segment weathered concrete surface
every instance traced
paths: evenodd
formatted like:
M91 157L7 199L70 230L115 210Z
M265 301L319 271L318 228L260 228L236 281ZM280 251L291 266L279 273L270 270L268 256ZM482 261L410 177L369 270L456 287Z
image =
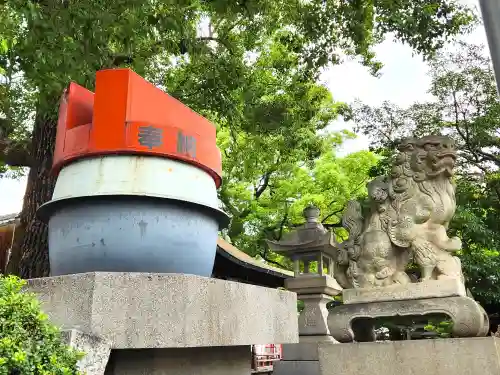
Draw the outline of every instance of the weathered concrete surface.
M274 363L273 375L320 375L320 369L318 361L279 361Z
M298 343L298 324L295 293L233 282L190 275L171 274L121 273L87 273L30 280L28 286L29 290L37 294L42 303L43 309L49 316L52 322L66 329L74 329L111 341L112 348L119 349L201 347L208 346L235 346L268 343Z
M500 375L500 369L500 340L492 337L482 338L401 341L378 343L365 343L330 345L319 344L319 362L321 375L371 375L375 374L394 375L480 375Z
M337 345L338 343L329 336L322 337L323 341L319 341L319 337L317 342L301 342L304 337L308 339L313 339L315 336L300 336L301 343L295 344L284 344L282 347L282 353L283 357L282 361L275 363L274 368L273 375L320 375L319 364L319 347L321 342L321 345Z
M77 350L85 353L85 356L78 363L79 370L87 375L104 375L111 351L110 343L103 339L74 330L64 330L62 333L63 338L66 343Z
M318 342L302 342L295 344L282 344L282 356L284 361L318 361L319 359L318 349L320 344L319 340ZM320 343L326 344L335 345L340 343L336 342L330 337L333 341L329 341L325 340ZM302 340L302 336L300 339Z
M251 351L250 346L236 346L234 347L188 348L164 349L138 350L113 350L110 362L106 375L250 375L251 367Z
M390 286L377 288L343 289L343 304L352 304L389 301L422 299L460 296L464 297L467 295L466 290L462 282L456 279L444 279L440 280L432 280L416 283L411 283L406 285L396 284Z

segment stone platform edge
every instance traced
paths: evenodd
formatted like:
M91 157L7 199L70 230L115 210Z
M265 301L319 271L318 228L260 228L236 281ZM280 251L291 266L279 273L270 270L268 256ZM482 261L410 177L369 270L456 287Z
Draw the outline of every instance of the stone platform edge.
M468 296L464 285L460 280L452 279L444 279L442 280L433 280L403 285L397 284L385 287L373 288L344 289L342 293L344 304L355 304L375 302L380 302L404 300L426 299L433 298L453 297L457 296L462 297Z
M272 343L281 344L298 342L297 298L295 293L242 283L182 274L114 273L96 272L28 280L27 290L36 294L41 302L43 311L47 313L53 323L65 329L74 329L109 341L113 349L170 348L221 346L235 346Z
M430 340L387 341L372 343L358 343L331 345L321 343L318 350L320 371L321 375L371 375L375 374L394 375L411 374L456 375L496 375L500 374L500 339L492 337L485 337L481 338L457 338Z

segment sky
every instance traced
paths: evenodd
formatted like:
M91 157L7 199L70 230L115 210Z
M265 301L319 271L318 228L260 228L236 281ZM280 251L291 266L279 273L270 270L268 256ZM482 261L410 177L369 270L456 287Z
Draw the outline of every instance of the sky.
M428 68L419 55L413 55L411 48L391 40L386 40L376 48L377 57L384 65L379 78L371 76L366 68L354 61L349 61L337 66L330 67L324 71L321 77L321 82L329 88L335 100L350 103L357 99L369 105L377 105L385 101L390 101L403 107L416 102L429 100L430 96L427 92L430 84L430 80L427 74ZM26 177L16 180L0 178L0 216L21 211L26 182ZM368 139L362 135L355 139L347 141L339 153L343 154L368 148ZM483 28L481 27L463 39L468 42L486 45L486 39ZM332 130L352 129L352 124L346 123L341 120L331 125ZM471 0L462 0L473 5L476 1Z

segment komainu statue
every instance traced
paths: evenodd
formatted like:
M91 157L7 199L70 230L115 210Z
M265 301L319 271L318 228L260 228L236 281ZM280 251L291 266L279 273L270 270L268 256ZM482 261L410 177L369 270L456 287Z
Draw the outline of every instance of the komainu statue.
M342 220L343 226L349 233L349 239L339 245L336 276L340 284L346 288L364 288L388 286L395 283L404 284L411 282L404 269L412 259L421 269L421 281L446 278L463 279L460 260L452 254L461 249L461 241L455 237L449 238L446 231L456 209L455 190L452 180L456 159L455 143L448 137L432 135L417 139L407 139L401 142L398 148L399 153L394 159L390 176L376 178L368 184L369 208L363 210L361 204L356 201L350 201Z

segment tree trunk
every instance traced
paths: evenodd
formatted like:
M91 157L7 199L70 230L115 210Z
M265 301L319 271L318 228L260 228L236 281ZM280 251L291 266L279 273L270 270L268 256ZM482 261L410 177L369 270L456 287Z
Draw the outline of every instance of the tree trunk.
M24 278L35 278L48 276L50 271L48 252L48 233L46 224L37 219L36 212L39 206L51 199L57 177L51 175L51 171L57 124L57 100L50 100L51 106L38 108L34 126L30 151L33 160L33 164L29 171L28 180L20 221L19 235L15 237L12 252L12 258L9 262L8 271Z
M13 236L15 225L15 220L14 223L5 225L3 228L0 228L0 276L5 272L7 264L9 251L12 245Z
M15 226L13 233L13 237L10 250L10 254L8 258L8 262L7 266L5 270L5 274L10 274L19 275L19 266L21 258L21 243L23 236L24 228L21 224L20 220L18 220Z

